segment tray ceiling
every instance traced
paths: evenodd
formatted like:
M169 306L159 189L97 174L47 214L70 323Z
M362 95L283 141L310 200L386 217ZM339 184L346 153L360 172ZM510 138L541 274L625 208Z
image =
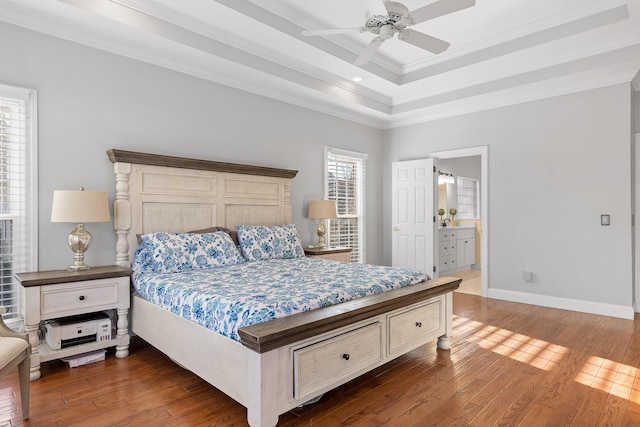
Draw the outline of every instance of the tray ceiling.
M636 90L640 89L640 0L477 0L475 6L414 25L413 29L450 42L450 49L437 55L394 38L384 42L371 61L363 66L353 65L354 60L375 36L371 32L308 37L301 35L302 30L361 27L371 0L7 0L0 2L0 20L165 67L247 91L384 129L614 84L633 82ZM404 0L403 4L411 11L429 4L434 0Z

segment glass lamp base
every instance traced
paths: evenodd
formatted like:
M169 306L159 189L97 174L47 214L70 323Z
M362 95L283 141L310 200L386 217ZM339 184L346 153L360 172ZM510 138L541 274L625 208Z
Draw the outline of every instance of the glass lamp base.
M319 220L319 221L315 228L315 231L317 235L318 239L316 246L316 248L325 248L324 237L326 233L326 227L324 223L324 220Z
M70 248L74 253L74 264L68 267L67 271L82 271L87 270L91 267L84 263L84 253L90 246L92 237L90 233L85 229L83 224L77 224L76 228L68 235L68 244Z
M82 263L81 265L77 265L75 264L68 267L67 270L70 271L76 272L77 271L83 271L88 270L91 268L86 264Z

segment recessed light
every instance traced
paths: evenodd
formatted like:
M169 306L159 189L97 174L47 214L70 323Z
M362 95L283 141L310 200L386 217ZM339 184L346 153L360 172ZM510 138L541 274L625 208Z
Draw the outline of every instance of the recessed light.
M352 81L356 82L360 82L364 79L362 77L358 76L355 77L354 78L353 76Z

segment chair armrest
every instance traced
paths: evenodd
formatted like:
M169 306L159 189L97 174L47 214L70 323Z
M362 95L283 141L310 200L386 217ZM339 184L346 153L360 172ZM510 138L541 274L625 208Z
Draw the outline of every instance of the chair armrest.
M0 336L9 337L16 337L25 339L28 343L28 334L24 333L20 333L16 332L7 326L3 320L2 315L8 312L8 308L4 306L0 306Z

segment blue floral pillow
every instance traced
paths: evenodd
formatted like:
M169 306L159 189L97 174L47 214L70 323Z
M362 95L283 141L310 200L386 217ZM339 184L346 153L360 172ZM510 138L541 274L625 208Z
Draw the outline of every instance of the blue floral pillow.
M214 268L242 263L244 260L229 234L222 231L201 234L197 233L156 233L141 236L142 242L135 254L133 270L138 272L149 271L169 273Z
M264 226L236 226L241 250L244 258L250 261L272 259L287 259L304 257L304 251L300 242L297 231L294 224L288 224L286 225Z

